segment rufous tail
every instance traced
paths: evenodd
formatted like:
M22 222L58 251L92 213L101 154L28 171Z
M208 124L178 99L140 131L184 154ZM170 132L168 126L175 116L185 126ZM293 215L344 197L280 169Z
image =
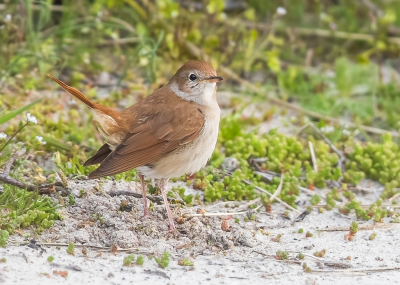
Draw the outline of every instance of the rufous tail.
M50 78L58 84L66 91L72 95L76 98L81 101L91 109L95 107L93 102L92 102L85 97L80 91L75 88L69 86L60 80L56 78L49 74L47 74Z

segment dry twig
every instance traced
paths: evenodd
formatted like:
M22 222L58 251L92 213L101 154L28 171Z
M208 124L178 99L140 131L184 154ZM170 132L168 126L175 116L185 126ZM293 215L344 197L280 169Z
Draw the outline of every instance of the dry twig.
M51 243L39 242L34 243L37 245L44 246L67 246L68 248L69 244L67 243ZM86 247L100 249L107 249L111 250L113 248L109 247L106 247L82 244L75 244L75 247ZM9 241L11 246L24 246L30 244L32 243L30 242L19 243L17 242Z
M333 261L327 261L321 258L309 254L301 253L305 256L318 260L317 262L319 262L325 265L325 266L332 267L344 268L347 269L352 267L350 264ZM277 260L275 261L283 262L287 261L291 263L303 264L302 263L304 262L297 260L293 260L289 259L287 260ZM269 257L275 258L275 256L274 255L270 255L259 251L253 250L253 252L257 253L264 256ZM299 253L301 252L291 251L287 251L290 253Z
M310 151L312 159L312 160L314 171L318 172L318 169L316 157L314 150L313 145L311 141L308 141Z
M219 206L225 205L229 204L227 205L240 205L241 202L235 201L229 201L225 202L222 202L214 204L209 207L209 209Z
M249 181L248 181L244 179L242 181L247 184L250 185L254 186L256 190L260 191L267 194L267 195L271 196L273 195L266 190L256 185L255 185ZM287 208L299 214L301 214L302 213L285 202L280 199L281 198L276 197L275 200L276 200Z
M397 198L400 197L400 192L394 195L389 199L387 200L390 202L391 202Z
M288 251L289 253L293 253L297 254L301 253L305 256L315 259L319 261L324 262L324 259L308 254L302 252L294 251Z
M260 196L259 198L257 198L244 204L239 206L237 210L240 210L245 209L250 206L254 204L259 202L261 200Z
M381 207L387 207L395 209L396 208L400 208L400 205L386 204L382 204ZM316 208L325 208L329 205L323 204L325 205L312 205L309 207ZM372 206L370 205L365 205L361 204L363 205L358 205L363 208L368 208Z
M300 186L299 185L299 190L300 190L306 193L307 194L311 195L315 195L315 191L313 191L304 187ZM322 192L318 194L324 198L326 198L324 193L323 194Z
M274 193L270 198L271 203L272 202L277 198L281 191L283 186L283 175L281 175L280 184L279 183L278 187Z
M107 247L91 245L83 244L75 244L75 247L83 247L96 249L98 251L104 252L108 252L113 250L117 252L135 252L139 254L144 254L148 255L151 254L155 254L152 252L146 251L139 248L118 248L116 249L112 247ZM37 242L34 244L41 246L58 246L67 247L70 245L66 243L53 243ZM30 244L29 242L24 243L20 243L9 241L10 246L24 246Z
M26 151L26 149L23 149L18 152L15 153L5 165L4 170L2 174L0 174L0 181L17 187L23 189L28 188L28 186L21 182L9 176L11 168L17 157L24 154Z
M274 195L272 194L266 190L258 186L247 180L243 179L242 180L243 182L249 185L255 186L254 187L255 189L261 192L265 193L269 196L271 197ZM274 200L276 200L283 205L289 209L299 214L301 214L302 213L277 197L275 197ZM224 171L225 174L231 176L231 173Z
M55 191L54 185L43 185L39 187L37 187L33 185L28 185L11 177L10 174L11 168L17 157L22 156L26 151L26 149L21 149L21 150L15 153L5 165L3 173L0 174L0 181L1 181L7 184L15 186L22 189L26 189L28 191L34 191L38 190L39 194L47 194L54 193Z
M122 195L127 196L132 196L136 198L143 198L142 194L130 191L114 191L107 193L111 196L118 196ZM154 196L148 195L145 197L154 203L160 204L163 202L163 198L160 196ZM172 203L175 202L177 202L183 205L185 205L185 202L180 199L173 198L169 197L167 197L168 201Z
M207 216L224 216L239 215L243 215L248 213L250 211L241 211L243 212L238 212L220 213L210 213L196 214L186 213L181 216L184 218L198 217ZM253 210L251 211L255 211L262 207L263 206L259 206Z
M318 128L311 122L309 122L296 131L297 134L299 134L309 127L311 127L330 147L339 157L339 166L343 173L345 169L344 168L345 157L342 151L341 151L324 135L319 128Z
M399 224L395 223L377 223L373 224L359 224L358 226L358 230L364 230L387 229L391 229L399 227ZM329 228L319 229L319 231L326 231L330 232L337 231L349 231L349 226L345 226L347 227L335 227Z
M360 272L369 271L367 272L376 271L383 271L396 270L400 270L400 267L383 267L379 268L361 268L345 269L327 270L315 269L311 269L311 272L326 273L337 273L356 272Z
M271 171L255 171L255 174L258 174L264 177L265 177L266 174L271 176L272 177L281 177L281 175L280 173L276 173ZM301 186L299 186L299 190L300 190L311 196L315 194L316 192L314 191ZM320 195L324 198L326 198L324 193L321 192Z

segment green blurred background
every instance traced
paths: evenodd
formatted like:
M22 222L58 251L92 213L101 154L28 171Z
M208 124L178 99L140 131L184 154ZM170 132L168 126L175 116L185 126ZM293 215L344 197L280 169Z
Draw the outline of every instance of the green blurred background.
M18 140L25 140L27 135L45 137L49 151L70 149L74 145L84 145L94 150L102 140L96 136L95 127L91 127L90 116L83 106L73 104L67 94L55 93L57 87L45 76L48 72L81 90L89 97L108 106L119 108L127 107L167 82L179 66L189 59L205 59L211 62L221 75L226 79L219 89L231 92L249 100L267 102L272 97L321 114L387 130L399 130L400 93L399 89L400 1L345 0L283 0L279 1L237 0L157 0L76 0L14 1L10 0L0 3L0 115L43 97L42 101L31 108L31 112L39 118L39 124L26 133L17 135ZM17 121L10 121L0 127L0 131L11 134L18 129Z

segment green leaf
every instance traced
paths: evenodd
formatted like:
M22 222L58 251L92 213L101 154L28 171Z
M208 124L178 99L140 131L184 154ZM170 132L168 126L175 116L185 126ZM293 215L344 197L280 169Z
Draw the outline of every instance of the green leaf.
M41 98L27 105L16 110L10 112L6 114L0 116L0 124L2 124L10 120L23 112L27 110L33 106L38 103L43 99Z
M49 136L48 136L41 134L41 137L42 135L44 141L49 145L51 145L55 147L60 150L69 151L71 150L71 147L68 145L64 143Z

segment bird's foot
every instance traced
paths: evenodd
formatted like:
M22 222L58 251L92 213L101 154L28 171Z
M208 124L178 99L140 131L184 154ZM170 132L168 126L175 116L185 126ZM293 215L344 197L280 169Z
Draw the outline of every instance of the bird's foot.
M176 229L174 223L169 223L169 232L176 232Z
M152 214L146 209L144 210L144 214L141 218L141 220L147 219L151 219L152 218Z

